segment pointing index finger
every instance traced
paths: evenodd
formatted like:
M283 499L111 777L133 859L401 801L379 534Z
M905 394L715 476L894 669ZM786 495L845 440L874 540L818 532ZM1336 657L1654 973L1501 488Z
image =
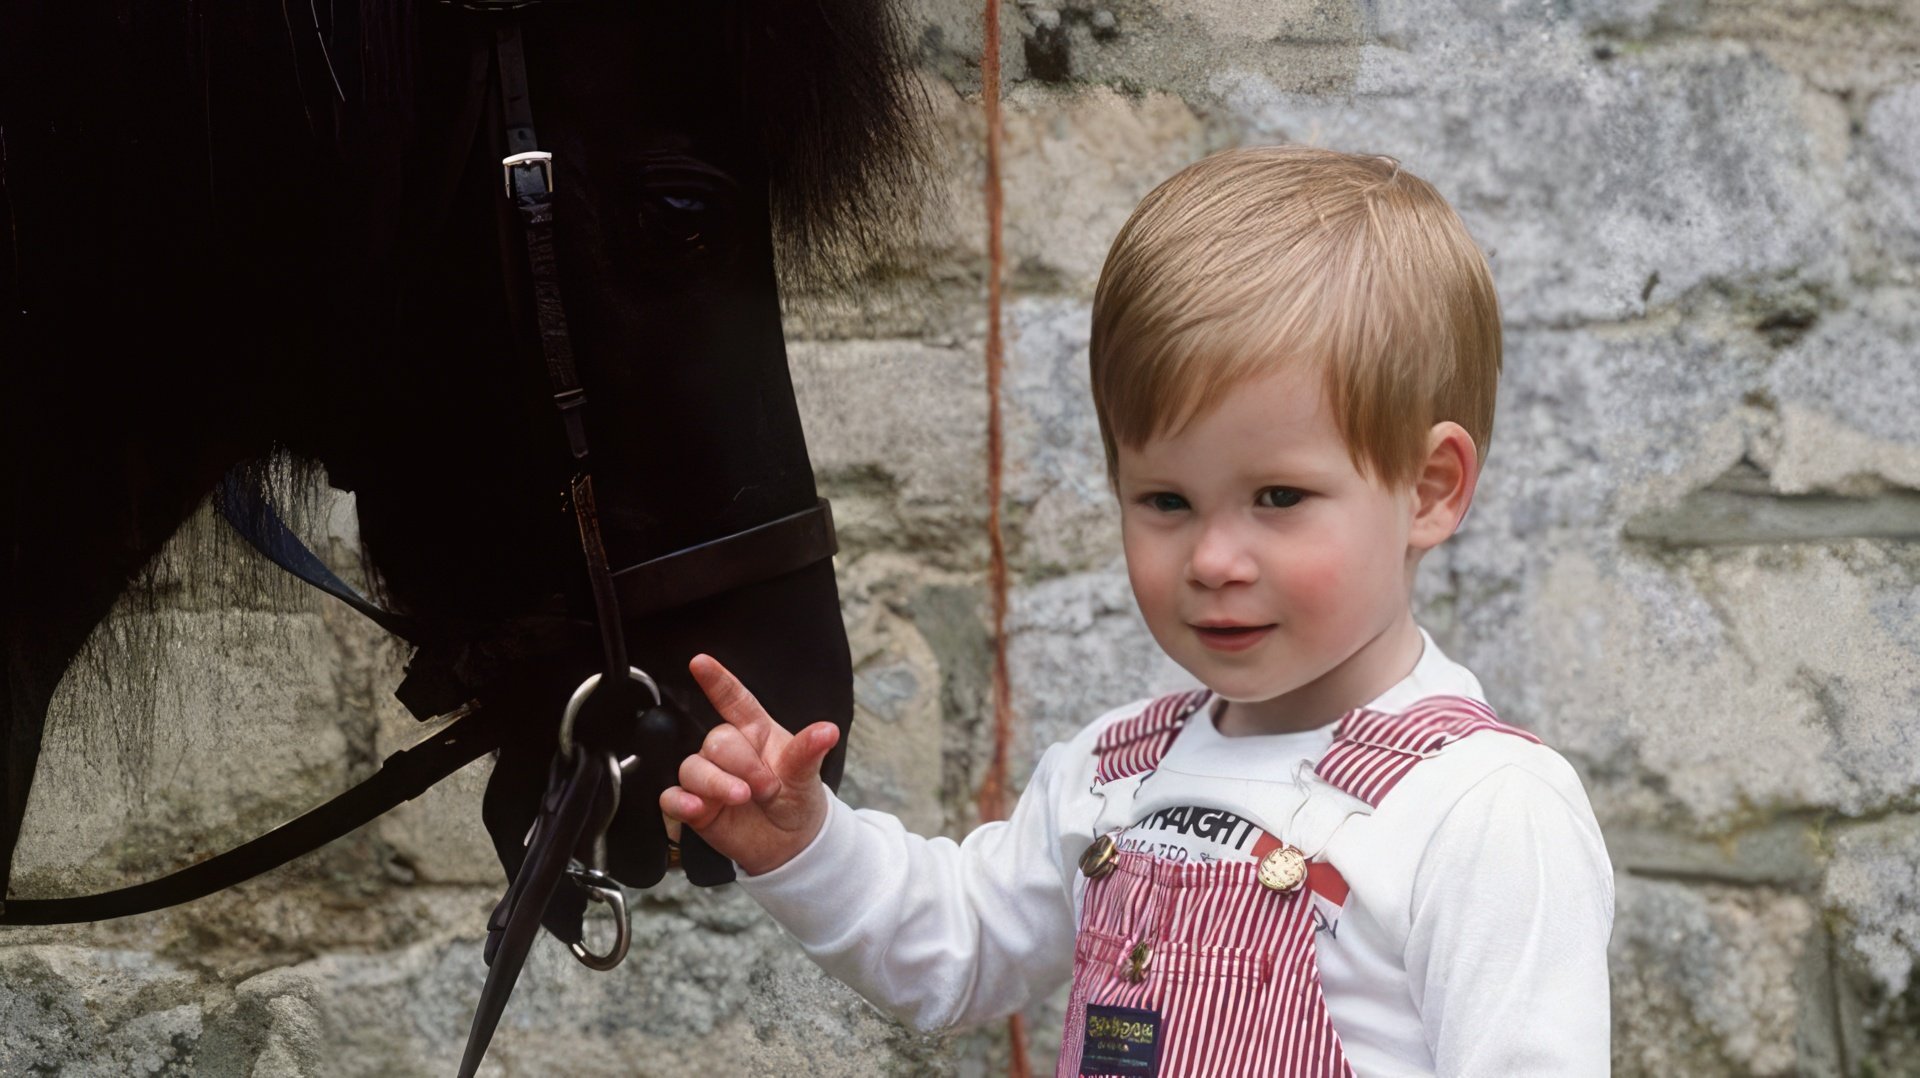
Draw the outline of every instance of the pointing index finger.
M689 670L711 703L724 720L741 731L756 751L762 750L777 732L783 732L746 687L717 660L708 655L699 654L690 661Z

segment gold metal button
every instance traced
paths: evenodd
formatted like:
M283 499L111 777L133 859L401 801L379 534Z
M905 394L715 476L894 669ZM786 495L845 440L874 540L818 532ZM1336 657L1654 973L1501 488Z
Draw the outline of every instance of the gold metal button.
M1112 871L1117 861L1118 852L1116 843L1111 834L1102 834L1082 854L1078 863L1081 872L1089 879L1099 879Z
M1126 972L1127 979L1133 983L1139 983L1144 979L1152 957L1152 950L1144 940L1134 946L1128 956L1128 968Z
M1302 851L1290 846L1285 845L1266 854L1258 866L1257 877L1260 884L1269 889L1282 893L1290 893L1300 888L1307 878L1307 861Z

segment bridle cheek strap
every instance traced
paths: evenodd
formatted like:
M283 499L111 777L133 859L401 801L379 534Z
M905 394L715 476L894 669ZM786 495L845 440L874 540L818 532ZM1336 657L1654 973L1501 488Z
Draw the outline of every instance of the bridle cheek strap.
M540 149L533 122L520 23L510 14L496 27L493 42L507 152L502 161L505 192L519 215L533 297L534 326L515 320L520 337L530 328L537 340L574 469L568 488L601 635L603 667L597 686L627 699L630 674L646 680L648 675L629 666L619 599L607 557L595 503L584 412L586 396L577 373L561 291L554 241L554 167L551 153ZM564 877L578 878L578 858L601 843L613 812L589 812L598 801L617 804L622 771L610 756L588 744L559 745L538 818L526 841L527 853L489 924L488 971L471 1025L459 1073L464 1078L476 1073L551 900ZM591 681L576 694L565 723L594 691ZM619 956L587 964L610 969ZM516 277L509 263L503 266L504 281Z
M561 291L554 244L553 219L554 168L551 154L539 149L531 111L522 38L518 18L508 18L495 30L495 48L507 152L502 163L506 193L519 213L531 280L536 333L554 401L561 419L575 473L570 484L570 494L601 635L603 651L603 683L623 684L629 668L619 603L605 549L594 499L590 457L583 412L587 398L578 378Z

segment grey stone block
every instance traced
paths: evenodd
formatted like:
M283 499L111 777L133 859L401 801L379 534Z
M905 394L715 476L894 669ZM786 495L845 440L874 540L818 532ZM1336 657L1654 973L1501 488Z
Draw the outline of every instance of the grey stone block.
M1911 986L1916 962L1920 962L1920 817L1895 816L1841 829L1833 836L1833 861L1822 892L1823 903L1843 916L1845 925L1839 932L1853 959L1859 961L1887 996L1900 996Z
M1837 828L1831 837L1832 863L1821 894L1833 933L1837 984L1842 989L1836 1014L1845 1040L1847 1054L1858 1073L1909 1076L1920 1073L1920 978L1913 975L1920 957L1920 902L1914 898L1920 883L1920 818L1905 814Z
M1022 577L1028 580L1105 565L1120 555L1118 504L1109 487L1088 378L1089 305L1076 300L1020 299L1009 310L1009 361L1006 385L1007 433L1006 492L1013 522L1010 555Z
M1838 110L1808 109L1805 86L1759 53L1736 44L1687 45L1600 66L1565 35L1543 34L1524 49L1490 52L1497 38L1457 45L1456 54L1376 55L1356 94L1343 100L1286 92L1257 74L1224 70L1211 83L1254 141L1291 141L1393 155L1448 196L1489 256L1510 325L1633 317L1708 283L1788 279L1831 285L1845 273L1844 244L1838 229L1841 163L1820 152L1846 124Z
M1050 744L1070 737L1106 711L1142 697L1193 687L1197 682L1156 646L1140 617L1122 565L1112 564L1097 570L1057 577L1022 587L1013 599L1011 664L1017 711L1028 722L1028 747L1035 757Z
M1099 86L1068 94L1029 86L1012 91L1006 102L1003 147L1007 259L1015 283L1090 297L1110 244L1140 199L1163 180L1215 147L1205 121L1183 98L1161 92L1129 97Z
M976 346L937 346L915 341L797 342L789 350L794 386L822 493L833 500L842 551L852 557L870 548L914 549L939 565L984 566L985 416L984 372Z
M1615 1028L1613 1073L1624 1075L1789 1075L1802 1073L1795 1035L1803 1017L1795 979L1817 921L1806 900L1770 890L1747 891L1624 878L1618 884L1615 930L1610 950Z
M943 656L928 636L939 639L941 634L910 616L915 596L933 580L945 576L906 555L877 551L841 565L838 574L854 666L855 725L840 795L852 805L895 813L916 833L933 836L949 830L941 795L945 780L945 670L953 656Z
M1888 261L1888 271L1911 285L1915 280L1913 264L1920 259L1920 82L1910 82L1891 88L1873 99L1867 108L1860 169L1871 201L1865 209L1874 239Z
M1793 493L1827 491L1868 496L1895 487L1920 488L1920 361L1920 283L1859 291L1845 307L1823 314L1771 364L1762 388L1780 410L1783 429L1780 441L1763 443L1759 455L1780 490ZM1914 189L1914 204L1920 204L1920 188Z
M135 676L96 679L79 666L63 681L50 709L47 735L15 860L15 878L23 893L57 893L122 884L130 873L152 873L227 848L270 828L349 785L353 758L370 732L365 719L342 706L339 679L352 676L346 651L318 613L247 610L137 612L121 609L96 631L94 644Z
M1910 797L1920 765L1905 729L1918 693L1915 632L1899 615L1915 574L1906 544L1852 536L1842 518L1822 519L1823 533L1750 535L1738 546L1642 532L1726 485L1741 467L1777 469L1741 496L1791 507L1793 497L1821 489L1847 495L1912 474L1910 441L1875 436L1877 419L1918 405L1893 345L1868 347L1890 330L1871 305L1823 315L1798 344L1776 352L1744 306L1715 301L1637 327L1512 334L1493 447L1473 514L1428 570L1452 582L1444 644L1477 671L1507 716L1532 726L1585 769L1603 819L1722 830L1797 806L1863 812Z
M202 977L166 959L138 952L59 945L0 947L0 1064L0 1074L50 1074L86 1078L128 1075L194 1075L203 1020L202 997L209 987Z

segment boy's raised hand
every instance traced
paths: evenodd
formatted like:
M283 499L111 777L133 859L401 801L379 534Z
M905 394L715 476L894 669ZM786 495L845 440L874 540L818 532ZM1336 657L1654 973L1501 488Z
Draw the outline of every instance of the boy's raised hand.
M741 682L712 657L702 654L692 658L688 669L725 722L708 733L698 754L685 758L679 770L680 785L663 790L659 802L665 815L695 830L712 847L735 862L747 875L758 875L785 864L812 841L824 821L828 803L820 775L821 761L838 741L839 731L831 722L818 722L793 735L773 720Z

